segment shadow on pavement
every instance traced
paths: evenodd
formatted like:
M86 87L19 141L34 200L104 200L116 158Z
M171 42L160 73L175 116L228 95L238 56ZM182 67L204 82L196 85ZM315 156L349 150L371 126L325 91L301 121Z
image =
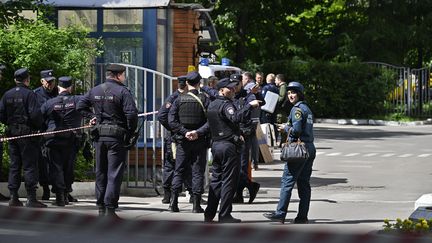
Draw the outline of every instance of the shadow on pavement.
M348 182L348 178L329 178L311 177L310 184L311 182L311 187L321 187L336 184L344 184ZM280 181L281 181L280 177L255 177L254 179L259 183L261 183L262 187L276 188L280 188Z

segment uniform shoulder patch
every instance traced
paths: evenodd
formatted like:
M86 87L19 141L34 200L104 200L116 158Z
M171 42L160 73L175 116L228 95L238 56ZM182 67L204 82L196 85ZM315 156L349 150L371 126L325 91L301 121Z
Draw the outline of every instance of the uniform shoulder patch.
M300 109L298 109L296 110L294 115L297 120L301 118L302 117L302 113Z
M231 115L233 115L235 111L233 107L231 106L230 106L227 108L227 112Z

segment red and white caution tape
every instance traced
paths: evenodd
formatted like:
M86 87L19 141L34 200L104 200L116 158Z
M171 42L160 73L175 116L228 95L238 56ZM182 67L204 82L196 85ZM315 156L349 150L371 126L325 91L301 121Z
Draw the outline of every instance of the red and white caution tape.
M34 137L47 135L51 135L61 133L75 131L92 127L94 125L87 125L79 127L66 129L53 131L47 132L40 132L31 134L19 135L21 136L6 137L0 138L0 142L9 141L19 139ZM138 114L138 117L148 116L149 115L156 114L159 112L157 111L152 111L154 112L150 112Z

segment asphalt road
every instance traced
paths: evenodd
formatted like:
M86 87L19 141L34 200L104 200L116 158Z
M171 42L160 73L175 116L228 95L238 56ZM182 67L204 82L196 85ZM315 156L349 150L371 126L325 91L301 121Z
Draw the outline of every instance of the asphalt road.
M274 210L279 198L280 177L283 170L283 163L277 160L268 164L260 164L259 170L253 172L254 179L261 184L261 189L254 204L234 205L233 215L243 220L243 223L234 227L252 227L262 229L287 229L302 232L367 233L382 229L383 219L407 218L413 211L415 201L423 194L432 193L430 186L432 167L432 126L345 126L322 124L315 124L315 132L317 155L311 180L312 188L312 199L309 217L311 225L293 225L288 222L284 225L269 222L263 217L262 213ZM123 196L120 201L119 216L125 219L138 220L154 220L161 222L174 220L191 224L201 224L204 215L191 213L191 207L186 197L179 198L181 213L172 213L167 210L168 205L160 204L161 197L129 197ZM50 205L46 212L70 212L85 215L96 215L96 209L93 198L80 198L80 202L70 205L65 208L58 208ZM25 238L27 232L32 232L27 224L17 222L12 231L8 220L0 220L0 234L8 239ZM298 207L298 199L295 189L287 218L294 218ZM274 157L278 158L278 150L274 150ZM43 228L42 232L49 232L50 228Z

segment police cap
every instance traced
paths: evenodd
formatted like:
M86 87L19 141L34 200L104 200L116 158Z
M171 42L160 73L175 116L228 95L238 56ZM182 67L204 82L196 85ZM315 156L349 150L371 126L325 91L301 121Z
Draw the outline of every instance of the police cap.
M301 83L294 81L292 82L290 82L287 87L287 90L294 90L299 92L302 93L304 92L304 87Z
M56 79L53 74L53 70L44 70L40 72L40 74L41 78L47 81L48 82L52 81Z
M63 76L58 79L58 86L62 87L63 88L67 88L71 86L72 84L72 77L68 76Z
M232 74L231 76L230 74L230 79L236 81L240 82L241 80L242 82L242 75L240 74Z
M29 73L27 68L21 68L17 70L16 70L14 74L14 78L19 82L23 81L29 77Z
M191 85L195 85L199 83L201 79L201 77L199 73L195 71L192 71L188 73L187 74L186 78L189 84Z
M178 83L182 85L185 85L186 83L186 76L179 76L178 78L177 76Z
M216 83L216 88L219 90L225 87L228 88L236 87L238 84L238 82L236 81L234 81L229 78L226 78L219 80L217 84Z
M121 73L125 72L126 68L125 66L117 64L109 64L106 69L106 70L111 72L114 73Z

